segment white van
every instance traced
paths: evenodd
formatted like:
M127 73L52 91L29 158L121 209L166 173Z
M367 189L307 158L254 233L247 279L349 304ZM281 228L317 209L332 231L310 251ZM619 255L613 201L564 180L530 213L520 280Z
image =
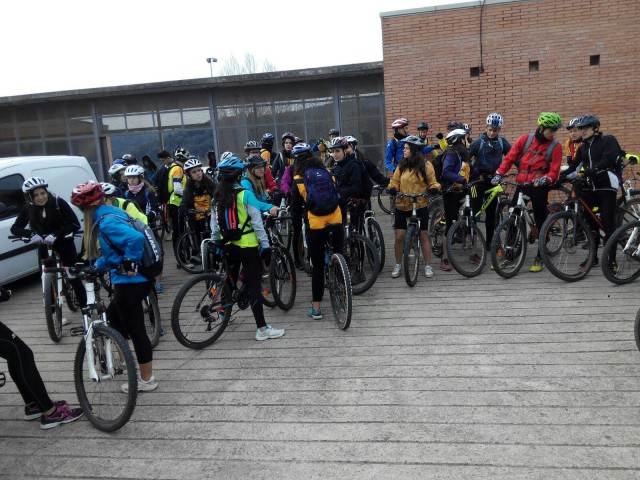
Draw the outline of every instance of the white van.
M4 204L6 208L0 214L0 286L38 271L37 247L19 242L13 242L9 239L10 229L19 213L25 205L25 200L22 191L22 185L25 180L31 177L40 177L49 183L48 190L64 199L69 203L70 195L74 186L90 179L96 180L96 176L85 157L77 156L35 156L25 157L0 158L0 202ZM71 205L80 221L83 226L83 216L79 209ZM80 238L75 243L80 246Z

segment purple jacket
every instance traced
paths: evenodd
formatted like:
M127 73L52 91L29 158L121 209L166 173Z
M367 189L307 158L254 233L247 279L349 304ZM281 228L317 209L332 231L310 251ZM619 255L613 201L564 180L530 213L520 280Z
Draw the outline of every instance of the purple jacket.
M290 165L285 168L285 170L280 181L280 188L282 192L286 195L291 191L292 183L292 171L291 173L292 166Z

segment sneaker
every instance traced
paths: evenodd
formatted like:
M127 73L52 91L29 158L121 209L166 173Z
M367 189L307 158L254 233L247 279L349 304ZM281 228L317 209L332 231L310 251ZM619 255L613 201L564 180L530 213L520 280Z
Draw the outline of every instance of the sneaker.
M433 277L433 271L431 266L430 265L426 265L424 270L424 274L426 278L430 278Z
M157 282L155 286L155 290L157 294L161 294L164 293L164 287L162 283L161 282Z
M172 241L173 236L172 235L172 231L169 231L165 236L165 240L168 241Z
M401 264L395 264L393 269L391 275L392 278L396 278L400 276L402 267L401 268Z
M144 381L140 378L138 378L138 392L145 392L152 391L158 388L158 383L153 376L147 381ZM122 384L121 389L124 393L128 393L128 384Z
M476 253L475 253L469 257L469 261L474 264L479 266L482 262L482 258Z
M285 329L274 329L271 325L267 325L264 330L256 329L256 333L255 338L258 341L263 341L269 339L273 339L282 337L285 333Z
M448 258L442 258L441 263L441 270L446 271L450 271L452 270L452 266Z
M314 310L313 308L309 308L308 311L308 316L315 320L321 320L323 317L321 311L322 310Z
M544 264L542 260L540 258L536 258L531 268L530 267L530 272L535 272L533 273L539 272L544 268Z
M294 268L299 271L303 270L302 264L301 264L299 260L294 260Z
M159 331L160 336L164 336L165 334L165 329L162 327L160 327L160 333Z
M42 415L41 418L41 429L49 429L54 428L62 424L70 423L76 421L84 414L81 408L70 408L66 405L58 406L56 405L54 412L50 416Z
M42 413L39 408L35 403L31 405L26 405L24 408L25 413L24 416L24 420L30 421L35 420L41 417ZM67 402L63 400L54 403L55 408L59 407L66 406Z
M61 324L62 326L66 326L69 323L67 319L63 316L61 320Z

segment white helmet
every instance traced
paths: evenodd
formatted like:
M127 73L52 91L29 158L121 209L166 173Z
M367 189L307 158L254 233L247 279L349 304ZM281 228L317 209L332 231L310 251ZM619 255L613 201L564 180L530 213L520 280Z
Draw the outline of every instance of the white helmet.
M446 141L448 145L453 145L457 143L463 139L467 137L467 131L463 129L453 129L446 137Z
M202 163L196 158L191 158L186 162L185 163L183 168L185 172L187 172L191 169L202 166Z
M110 183L102 182L99 184L102 186L103 192L105 196L111 196L115 195L116 191L116 190L115 186Z
M492 127L496 128L500 128L503 126L504 122L503 118L500 114L496 113L492 113L487 116L486 121L486 125Z
M222 162L234 156L234 154L233 153L229 151L224 151L226 152L223 152L220 158L220 162Z
M126 169L127 168L125 165L121 164L116 164L114 163L109 169L108 171L109 175L114 175L119 172Z
M45 180L39 177L32 177L23 182L22 189L23 193L27 194L31 192L37 188L47 188L48 184Z
M124 175L125 173L125 177L130 177L143 176L144 174L144 168L138 165L129 165L125 170Z

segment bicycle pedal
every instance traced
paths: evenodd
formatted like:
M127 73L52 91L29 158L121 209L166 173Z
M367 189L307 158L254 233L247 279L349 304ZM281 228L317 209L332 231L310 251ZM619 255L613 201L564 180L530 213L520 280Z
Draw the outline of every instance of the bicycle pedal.
M76 327L74 327L70 328L70 335L73 336L83 336L84 334L84 327L80 326Z

